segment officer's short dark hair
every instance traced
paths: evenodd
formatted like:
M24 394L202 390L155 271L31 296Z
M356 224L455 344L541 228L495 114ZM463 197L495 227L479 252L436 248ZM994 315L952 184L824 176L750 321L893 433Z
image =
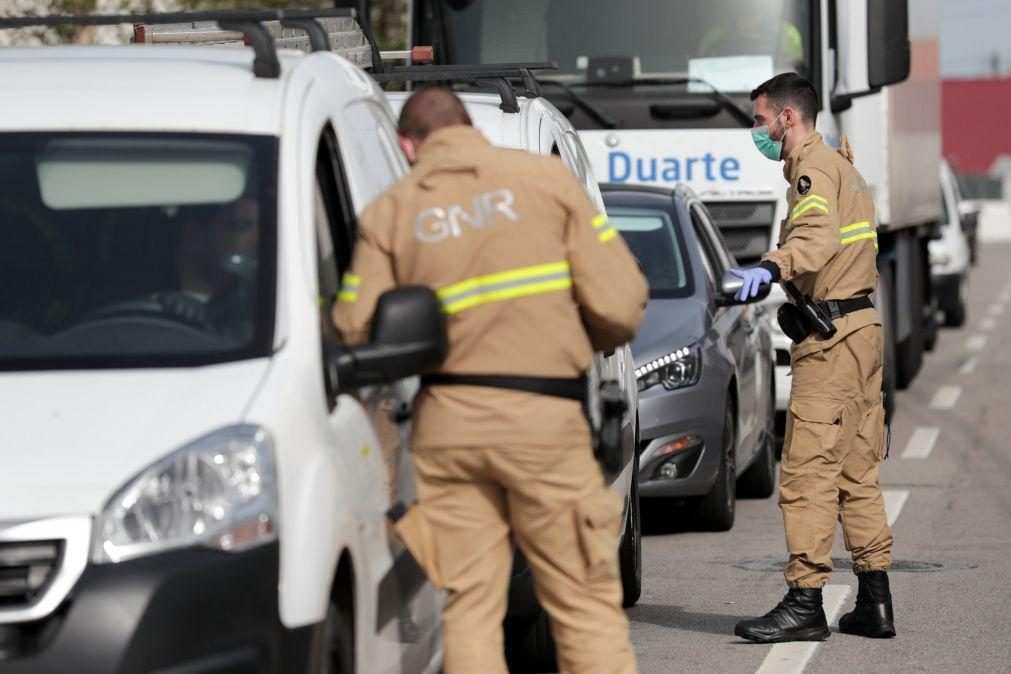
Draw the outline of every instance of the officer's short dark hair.
M401 111L398 124L398 134L422 141L431 133L441 128L454 125L472 125L471 119L462 101L450 90L436 85L428 85L417 91L409 97Z
M818 106L818 97L813 85L805 78L794 72L790 72L777 75L755 88L750 95L750 100L755 101L760 95L767 95L770 105L779 113L786 107L791 106L797 110L805 120L809 120L813 125L816 121Z

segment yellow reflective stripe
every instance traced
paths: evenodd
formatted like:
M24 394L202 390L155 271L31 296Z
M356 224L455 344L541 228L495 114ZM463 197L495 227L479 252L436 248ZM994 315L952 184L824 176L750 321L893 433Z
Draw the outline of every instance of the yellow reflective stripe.
M803 208L799 211L795 210L791 217L791 221L794 220L807 211L813 209L817 209L827 214L829 213L828 207L817 202L813 202L808 204Z
M862 221L841 228L840 232L844 234L851 231L864 228L870 228L870 223L867 221Z
M352 303L356 301L358 297L357 291L341 290L338 294L338 301L343 302L347 302Z
M876 241L877 236L876 232L865 232L843 238L841 242L844 245L854 243L861 240L870 239L875 239Z
M598 214L591 220L591 224L594 229L599 229L603 227L608 224L607 217L603 214Z
M571 272L568 262L562 261L514 269L469 279L438 290L437 294L443 304L444 312L452 314L477 305L568 288L572 286Z
M342 281L342 285L351 286L359 286L361 282L360 276L353 274L348 272L343 275Z
M616 237L618 235L618 231L612 227L611 227L598 235L599 241L605 243Z
M358 297L358 292L361 282L360 276L349 273L344 273L342 280L342 285L338 294L338 301L349 302L355 302Z
M818 195L809 195L800 201L794 206L793 213L797 213L802 207L810 203L822 203L827 210L829 204L828 200Z

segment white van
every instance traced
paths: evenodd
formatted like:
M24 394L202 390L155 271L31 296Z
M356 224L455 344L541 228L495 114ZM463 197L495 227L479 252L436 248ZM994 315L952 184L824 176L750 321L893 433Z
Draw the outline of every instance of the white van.
M436 672L441 661L440 598L387 527L385 513L393 501L413 502L414 483L405 442L416 372L440 362L446 346L440 310L430 290L395 289L380 301L370 343L349 350L336 343L329 316L354 238L356 213L406 171L387 100L367 73L323 46L315 52L277 51L259 21L279 17L277 12L230 13L220 23L246 34L254 49L189 46L50 47L0 50L0 224L0 417L0 671L11 672L255 671L260 672ZM131 17L130 23L159 23L159 15Z
M599 186L577 132L565 116L546 99L537 96L527 69L488 64L476 66L452 66L440 73L440 66L394 68L393 74L379 79L413 81L412 76L423 75L425 80L470 80L476 72L484 82L493 77L498 84L499 94L458 92L475 126L493 144L543 155L557 155L583 185L589 197L602 213L605 209ZM634 606L641 592L641 518L638 491L637 445L639 440L637 407L638 395L634 362L629 345L624 345L609 354L597 354L590 373L591 413L598 411L593 396L604 381L617 381L625 398L626 412L622 425L622 459L620 471L604 474L613 488L625 497L624 522L619 551L625 606ZM507 656L513 668L522 671L554 671L554 649L545 613L534 597L531 573L521 555L517 554L510 591L506 631ZM393 111L399 112L410 93L405 92L387 92ZM524 93L517 95L507 81L515 78L524 79L529 85Z

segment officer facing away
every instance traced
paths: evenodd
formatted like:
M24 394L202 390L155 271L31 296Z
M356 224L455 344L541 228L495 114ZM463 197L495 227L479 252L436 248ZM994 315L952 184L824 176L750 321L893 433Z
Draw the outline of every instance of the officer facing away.
M537 597L550 616L561 672L634 673L635 669L616 558L622 499L606 486L592 452L590 431L580 401L594 350L609 350L632 339L642 317L647 297L647 284L620 236L594 208L581 187L557 159L491 146L472 125L463 104L448 90L430 87L415 93L404 106L399 123L400 142L415 165L408 176L379 197L363 213L350 273L335 311L336 326L349 343L364 338L379 294L395 286L420 284L435 288L448 320L449 353L440 370L424 379L415 403L412 446L419 501L395 524L398 532L433 584L450 592L443 611L446 673L506 673L502 633L515 541L530 564ZM570 397L531 392L546 384L577 391Z
M765 254L758 268L732 271L745 280L738 299L755 295L761 283L782 282L792 300L780 310L780 324L795 343L792 349L792 386L781 468L780 506L783 512L789 560L784 572L789 590L783 601L764 617L738 622L735 634L756 643L824 639L830 635L822 605L822 590L832 569L830 556L837 519L841 522L859 584L855 609L840 619L841 632L873 637L895 636L888 579L893 539L886 518L877 476L884 449L882 385L883 346L881 321L869 298L877 284L876 256L877 244L873 204L867 184L856 169L845 137L838 152L825 144L815 129L817 97L811 83L792 72L774 77L754 90L754 143L769 160L785 160L784 174L788 182L788 218L781 223L778 249ZM798 308L806 305L819 321L821 328Z

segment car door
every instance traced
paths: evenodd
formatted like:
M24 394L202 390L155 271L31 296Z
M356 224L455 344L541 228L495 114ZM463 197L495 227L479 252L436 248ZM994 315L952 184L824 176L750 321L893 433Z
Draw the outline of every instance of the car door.
M385 386L363 387L356 396L365 409L378 438L381 475L377 488L384 491L373 501L377 510L369 519L382 530L377 538L383 542L377 556L389 560L382 565L375 589L375 621L364 628L374 631L378 640L378 661L373 663L376 671L422 671L434 655L438 642L441 596L429 583L402 543L386 525L386 512L393 503L412 504L417 498L412 462L408 445L412 402L418 387L418 378L413 377ZM333 240L335 277L339 280L350 264L356 225L355 211L359 212L381 191L401 177L406 170L406 163L395 144L392 124L371 101L363 100L348 105L337 120L339 128L346 132L339 140L332 132L321 144L321 169L325 174L325 181L335 186L337 194L326 200L329 226ZM356 184L356 190L348 189L351 182ZM353 165L357 170L344 170ZM328 315L320 319L328 323Z
M714 323L736 363L738 390L738 449L737 466L745 466L757 444L756 436L761 430L758 421L758 400L756 396L759 375L757 364L757 327L751 305L734 305L717 308ZM689 205L693 225L704 254L712 268L717 288L724 273L734 265L734 261L700 201L693 200Z

